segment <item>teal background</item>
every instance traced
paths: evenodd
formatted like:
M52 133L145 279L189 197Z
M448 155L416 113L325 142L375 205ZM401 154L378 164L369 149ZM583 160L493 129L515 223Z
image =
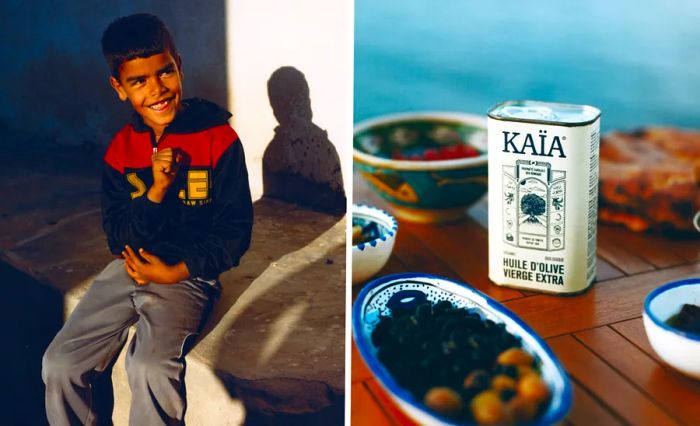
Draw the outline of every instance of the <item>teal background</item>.
M396 111L451 110L484 115L491 104L510 99L529 99L594 105L603 111L602 130L629 130L642 126L658 124L692 128L700 128L700 2L691 0L666 2L646 0L592 0L577 2L502 0L498 2L458 0L426 1L356 0L355 27L355 122Z

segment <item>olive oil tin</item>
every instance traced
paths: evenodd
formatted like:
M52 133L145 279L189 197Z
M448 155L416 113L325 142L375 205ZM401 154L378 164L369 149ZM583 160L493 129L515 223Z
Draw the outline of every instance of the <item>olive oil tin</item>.
M488 113L488 143L489 149L488 172L489 277L495 284L543 292L567 294L582 292L590 286L596 274L596 246L598 194L600 109L587 106L528 101L508 101L494 106Z

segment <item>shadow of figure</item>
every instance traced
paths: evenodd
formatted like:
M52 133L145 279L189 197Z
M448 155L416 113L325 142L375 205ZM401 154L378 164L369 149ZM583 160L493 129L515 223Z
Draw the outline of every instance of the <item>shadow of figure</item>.
M275 135L265 151L263 158L263 192L265 197L275 198L294 203L317 210L334 214L343 214L347 208L339 157L334 146L328 138L328 133L312 122L312 113L309 86L303 73L293 67L287 66L274 71L268 81L268 94L274 115L280 125L275 128Z
M223 291L220 299L214 307L193 351L213 363L213 369L232 397L242 400L246 413L246 425L290 424L317 425L342 424L343 415L344 315L345 242L344 223L334 216L302 208L294 204L264 197L254 203L255 220L251 246L239 266L221 275ZM320 380L299 381L300 377L320 378Z

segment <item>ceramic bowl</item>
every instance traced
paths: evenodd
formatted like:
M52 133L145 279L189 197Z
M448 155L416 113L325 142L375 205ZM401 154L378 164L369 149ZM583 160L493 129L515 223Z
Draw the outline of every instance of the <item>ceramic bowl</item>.
M376 192L390 203L393 211L399 218L414 222L429 223L463 219L469 207L485 194L487 187L487 138L485 117L457 113L437 112L433 113L414 113L391 115L365 121L355 125L353 141L353 156L355 168ZM454 156L461 150L469 150L478 156L463 158L443 159ZM410 160L406 158L425 158L421 160Z
M646 333L651 345L660 358L672 367L681 372L696 379L700 379L700 335L681 331L667 324L668 319L679 312L683 304L691 304L700 305L700 278L691 278L667 283L655 289L648 294L644 303L643 320Z
M419 424L453 425L452 421L426 409L424 405L406 390L399 386L377 357L377 350L371 339L372 331L382 315L388 315L393 307L420 303L426 300L433 302L448 300L457 308L475 308L486 319L505 324L507 331L520 338L524 349L534 355L541 362L541 373L551 392L551 399L544 411L532 424L553 424L562 420L572 405L572 389L568 378L561 364L543 340L528 326L514 314L502 305L489 297L465 284L447 279L425 274L410 273L385 276L369 283L363 288L353 306L352 319L352 329L357 348L369 368L387 393L406 414Z
M388 260L392 252L395 241L398 228L398 224L395 218L385 211L372 206L353 204L352 221L353 225L357 224L364 226L372 222L377 224L378 236L374 239L352 246L352 282L355 284L363 282L381 270Z

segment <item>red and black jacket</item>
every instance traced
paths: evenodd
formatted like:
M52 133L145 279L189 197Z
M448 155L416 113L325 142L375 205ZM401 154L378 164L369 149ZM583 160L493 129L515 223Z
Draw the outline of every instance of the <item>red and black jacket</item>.
M223 272L238 264L241 257L249 247L253 220L253 210L243 149L236 133L228 124L229 112L208 101L196 99L184 100L176 118L165 130L158 144L153 132L136 113L133 122L121 129L110 144L104 157L105 163L102 181L102 219L111 252L118 256L127 244L135 250L143 248L159 257L169 265L184 261L193 278L215 279ZM179 149L184 157L175 180L161 204L151 202L145 194L153 183L151 156L155 149L161 150L168 147Z

